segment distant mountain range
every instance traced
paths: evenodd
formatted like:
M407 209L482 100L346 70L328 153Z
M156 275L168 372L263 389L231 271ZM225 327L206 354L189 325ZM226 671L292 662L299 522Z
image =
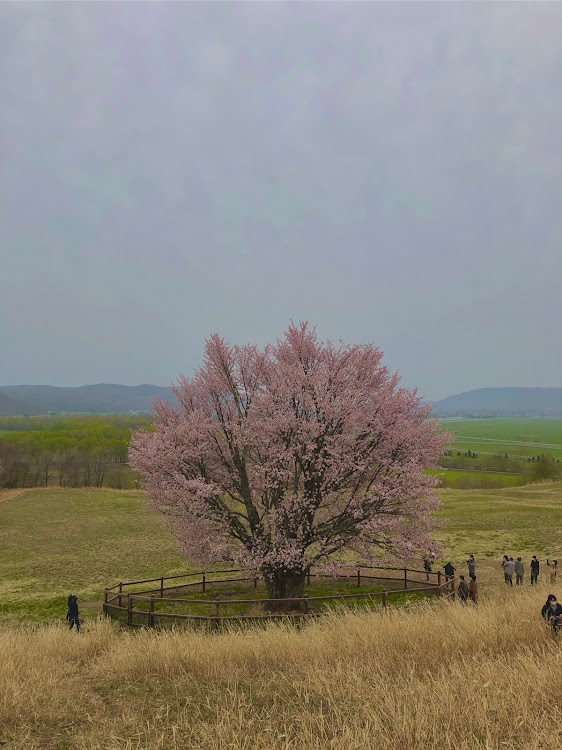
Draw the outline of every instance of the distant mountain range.
M42 385L37 386L29 385L0 386L0 414L20 415L25 414L34 415L52 412L61 413L75 412L92 413L152 412L152 400L157 397L170 401L176 400L171 388L145 384L137 386L129 386L109 384L98 384L75 387L61 387Z
M0 415L36 415L50 413L119 413L152 411L152 400L157 397L172 402L176 401L172 388L145 384L137 386L130 386L107 384L99 384L76 387L37 386L29 385L0 386ZM528 388L506 387L477 389L443 399L433 404L433 416L562 416L562 388Z
M562 416L562 388L502 387L504 388L481 388L445 398L433 404L433 416Z

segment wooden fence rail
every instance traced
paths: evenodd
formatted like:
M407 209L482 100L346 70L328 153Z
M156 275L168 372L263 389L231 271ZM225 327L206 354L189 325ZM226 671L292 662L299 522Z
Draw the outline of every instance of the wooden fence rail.
M372 592L318 596L295 597L281 600L296 607L302 611L253 613L247 614L221 614L221 607L236 605L279 605L280 599L197 599L163 595L167 592L201 585L203 594L209 584L244 582L252 582L255 589L260 578L252 571L233 569L183 574L131 582L122 582L104 590L103 610L106 617L125 612L127 625L134 625L133 617L146 618L147 627L155 627L156 620L167 619L188 622L210 622L217 627L223 622L278 619L302 619L319 617L328 613L313 610L314 604L345 602L353 600L369 601L381 600L382 607L387 608L389 597L407 594L421 593L436 596L446 595L455 597L455 579L446 577L441 571L429 573L430 581L426 571L406 568L380 568L372 566L357 566L356 573L329 576L321 573L309 573L307 579L309 584L312 577L327 578L355 579L359 588L362 580L386 582L390 581L403 583L403 588ZM156 609L157 605L177 606L185 604L212 608L212 614L183 614L176 612L163 612ZM141 591L124 591L125 587L158 582L158 588ZM163 582L199 576L200 580L167 587ZM209 576L250 572L252 576L223 579L208 578ZM394 577L364 574L366 570L392 571L399 574ZM421 575L427 580L423 581L412 579L409 574ZM148 609L138 609L139 605L148 604ZM126 606L122 605L126 598Z

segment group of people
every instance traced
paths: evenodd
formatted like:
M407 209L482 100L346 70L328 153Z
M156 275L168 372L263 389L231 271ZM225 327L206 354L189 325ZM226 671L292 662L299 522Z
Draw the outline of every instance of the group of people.
M501 564L504 574L504 580L507 585L513 586L513 576L515 575L516 581L516 585L522 585L525 571L524 565L520 556L514 561L512 556L511 558L504 554ZM537 584L540 571L540 564L535 554L530 561L530 581L531 585ZM555 584L557 572L557 560L553 560L547 559L546 564L549 569L550 575L550 582Z
M464 575L459 575L459 581L457 592L459 598L464 604L469 600L476 604L478 597L476 578L476 560L472 553L467 561L469 581L467 582ZM546 602L541 611L542 616L555 634L562 628L562 607L554 594L549 594ZM513 586L513 576L515 575L517 585L522 585L525 571L521 556L514 560L505 554L501 563L504 573L505 584ZM537 584L540 571L540 562L534 554L530 563L530 579L531 585ZM557 560L547 559L546 564L549 570L551 583L556 583L557 567ZM434 557L429 556L424 559L424 568L428 581L432 568ZM448 579L455 577L456 569L449 561L444 567L444 572Z
M465 603L469 600L475 604L477 604L478 597L476 577L476 561L474 555L471 553L467 561L469 580L467 583L464 575L459 575L459 584L457 590L457 594L461 602ZM444 566L445 574L449 577L454 577L455 569L450 562Z
M478 588L476 578L476 560L472 553L467 561L469 581L467 582L464 575L459 575L459 584L456 592L463 603L470 601L477 605L478 597ZM430 555L424 558L424 568L428 582L429 576L432 570L432 565L435 559L434 555ZM444 567L444 572L448 579L455 577L456 568L449 561Z

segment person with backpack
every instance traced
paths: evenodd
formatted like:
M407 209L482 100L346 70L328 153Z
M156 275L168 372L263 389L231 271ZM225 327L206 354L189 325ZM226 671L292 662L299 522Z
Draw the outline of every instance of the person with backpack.
M531 585L538 583L538 578L540 567L539 561L536 556L533 556L530 564L531 576Z
M552 585L556 582L557 566L557 561L555 560L551 560L547 559L546 563L547 565L550 569L550 581Z
M523 585L524 567L521 557L518 557L515 565L516 585Z
M464 575L460 575L459 578L458 595L462 603L466 603L469 595L469 591L468 584L466 583Z
M77 601L77 595L74 593L68 597L68 610L66 618L69 623L69 630L72 630L73 626L76 625L76 629L79 634L80 630L80 626L79 613Z
M558 603L555 594L549 594L546 602L542 608L541 613L546 622L552 629L553 634L557 635L558 631L562 624L562 606Z

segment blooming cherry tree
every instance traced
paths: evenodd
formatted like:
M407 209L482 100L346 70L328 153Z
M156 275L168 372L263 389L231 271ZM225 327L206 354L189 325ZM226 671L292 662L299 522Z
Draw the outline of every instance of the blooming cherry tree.
M174 390L180 406L156 401L154 431L141 430L134 433L130 448L130 464L143 475L152 507L171 519L190 559L206 565L230 559L262 573L271 599L302 596L306 573L313 564L334 568L338 565L381 562L381 555L405 560L433 548L430 538L433 512L439 505L432 488L437 481L424 470L434 468L450 437L428 420L430 410L412 391L398 387L399 378L382 365L382 351L371 345L349 346L319 341L314 330L305 323L290 326L283 339L261 351L254 346L231 346L215 334L206 343L204 364L191 380L182 376Z

